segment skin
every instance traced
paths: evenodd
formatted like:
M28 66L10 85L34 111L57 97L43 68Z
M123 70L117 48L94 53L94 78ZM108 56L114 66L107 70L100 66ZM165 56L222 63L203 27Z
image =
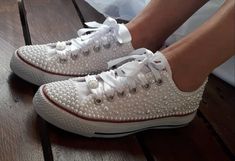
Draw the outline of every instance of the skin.
M151 0L144 10L126 25L131 33L133 39L132 44L134 48L139 48L144 47L149 49L155 51L160 48L166 39L180 26L194 13L208 1L206 0Z
M193 32L169 47L161 51L167 58L172 70L173 75L173 79L180 90L189 92L197 89L205 80L212 70L227 60L235 54L235 0L227 0L213 16L205 23ZM134 48L144 47L156 52L166 39L171 34L196 11L208 1L202 0L197 0L193 1L185 0L176 0L172 1L158 0L152 0L146 8L135 18L127 24L128 29L129 29L133 39L132 42ZM143 33L145 34L138 34Z

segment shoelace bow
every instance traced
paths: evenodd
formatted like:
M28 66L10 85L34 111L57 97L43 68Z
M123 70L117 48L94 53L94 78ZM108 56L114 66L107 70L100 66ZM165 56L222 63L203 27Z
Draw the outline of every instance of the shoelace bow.
M129 55L128 56L116 59L109 62L108 63L109 68L116 65L131 59L135 60L134 61L128 62L117 68L118 69L107 71L109 72L104 72L98 75L98 77L103 80L101 81L97 80L97 77L89 75L85 77L85 80L90 90L95 96L95 98L101 100L103 93L108 98L113 98L115 91L119 93L123 93L128 87L130 91L131 91L136 88L138 83L142 85L142 86L146 86L149 83L144 73L141 72L144 66L147 66L157 82L159 80L161 79L160 71L165 69L165 65L161 62L157 56L150 51L146 49L138 49L133 52Z
M69 54L77 53L77 51L81 49L86 50L87 46L89 46L89 44L94 43L94 45L100 45L96 42L108 32L113 32L114 37L115 37L120 44L130 41L129 39L123 31L123 24L118 24L115 19L109 17L103 22L105 23L101 24L95 21L84 23L86 24L88 28L83 28L77 31L78 37L73 39L72 39L68 41L58 42L54 44L54 49L50 50L50 54L53 56L57 54L58 54L61 59L65 59L68 55ZM104 44L109 43L107 39L107 38L102 40ZM72 45L75 47L70 47Z

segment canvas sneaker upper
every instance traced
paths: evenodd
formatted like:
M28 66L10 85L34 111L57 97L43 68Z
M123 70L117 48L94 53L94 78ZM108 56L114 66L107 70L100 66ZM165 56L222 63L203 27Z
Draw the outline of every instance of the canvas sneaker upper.
M47 84L41 87L46 98L62 109L72 114L77 117L87 120L106 122L135 122L177 116L181 116L188 115L196 111L200 103L206 82L194 92L184 92L178 89L173 80L170 67L164 55L159 52L154 54L150 51L146 49L138 49L127 56L113 60L108 63L110 68L123 62L127 62L115 69L104 72L97 75L89 75L85 77L75 78L64 81L55 82ZM36 101L39 98L35 98Z
M124 56L134 50L131 44L131 36L128 30L124 24L118 24L115 20L111 18L107 18L102 25L96 22L89 22L85 24L89 27L78 30L78 37L67 41L46 44L40 45L34 45L24 46L18 49L16 53L19 58L32 67L34 67L44 72L57 75L70 76L74 77L77 76L84 76L88 74L96 74L102 71L107 70L107 62L113 59ZM18 66L10 65L13 67L13 71L17 72ZM23 67L18 63L21 69ZM22 75L21 73L17 75ZM23 70L27 70L26 68Z

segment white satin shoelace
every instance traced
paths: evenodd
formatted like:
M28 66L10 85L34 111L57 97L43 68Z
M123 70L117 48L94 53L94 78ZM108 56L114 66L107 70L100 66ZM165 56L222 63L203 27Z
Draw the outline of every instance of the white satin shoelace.
M137 84L140 84L142 87L147 88L149 87L149 83L145 75L142 70L145 65L153 75L157 83L161 78L160 71L165 69L165 65L158 59L160 58L155 56L158 54L154 54L150 51L146 49L138 49L133 52L129 55L125 57L120 58L113 60L108 63L109 67L119 64L128 60L132 59L133 61L128 62L117 68L117 69L104 72L98 75L98 77L89 75L85 77L85 80L89 89L94 96L97 101L96 103L100 103L102 100L102 96L105 95L109 99L113 99L115 91L119 94L124 94L127 88L131 92L136 92Z
M88 28L83 28L77 31L78 37L73 39L72 39L68 41L59 42L52 44L48 44L51 48L49 51L49 55L53 56L58 55L62 60L68 58L68 56L72 57L72 58L77 56L79 50L84 51L82 52L87 52L89 47L98 47L101 45L109 47L110 39L116 39L120 44L125 43L130 41L130 38L128 37L123 29L123 24L118 24L115 19L108 17L104 22L103 24L98 23L94 21L92 22L88 22L84 23L86 24Z

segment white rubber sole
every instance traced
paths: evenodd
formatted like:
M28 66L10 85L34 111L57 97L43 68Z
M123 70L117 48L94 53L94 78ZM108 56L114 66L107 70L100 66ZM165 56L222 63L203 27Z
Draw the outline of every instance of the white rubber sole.
M191 122L195 116L197 112L184 116L180 116L163 118L145 121L135 122L116 123L108 122L93 121L84 119L74 115L64 110L57 106L49 100L47 99L42 90L43 86L41 86L38 91L35 95L33 101L34 107L38 114L44 119L50 123L60 128L73 133L88 137L96 137L109 138L120 137L146 130L151 129L175 128L184 126Z
M17 52L16 50L11 59L10 66L10 67L15 74L21 78L33 84L40 86L40 85L56 81L65 80L66 80L73 77L67 76L58 75L54 74L45 72L32 66L24 61L18 56Z

